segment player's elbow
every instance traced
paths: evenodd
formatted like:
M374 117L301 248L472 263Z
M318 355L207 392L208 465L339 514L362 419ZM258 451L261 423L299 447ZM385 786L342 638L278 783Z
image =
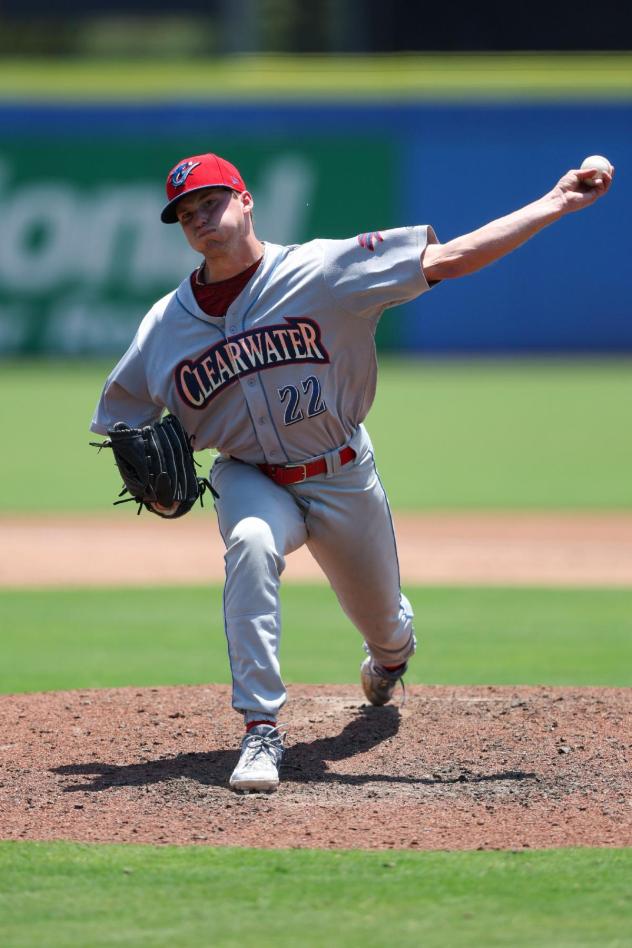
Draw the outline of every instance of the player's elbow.
M453 252L447 245L433 244L426 248L421 260L424 276L429 283L464 276L468 271L464 257L460 254Z

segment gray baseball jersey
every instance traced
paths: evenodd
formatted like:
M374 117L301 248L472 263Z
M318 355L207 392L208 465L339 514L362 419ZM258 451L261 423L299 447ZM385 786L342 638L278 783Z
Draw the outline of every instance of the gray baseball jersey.
M226 546L225 626L233 681L233 705L249 721L275 718L286 697L279 664L281 624L279 586L286 555L305 543L328 578L344 610L363 637L368 650L378 662L394 665L406 661L415 649L411 605L401 592L395 540L387 499L375 467L372 445L362 423L374 399L377 372L374 333L383 309L414 298L429 289L419 260L427 243L437 241L431 227L419 226L372 233L346 240L316 240L303 245L284 247L266 243L261 266L221 319L206 315L196 303L189 278L148 312L132 344L106 382L91 428L102 434L118 420L137 427L157 419L165 407L179 417L198 449L214 447L221 451L211 473L220 530ZM289 486L280 486L258 469L259 462L280 466L326 455L328 472ZM345 444L353 449L355 461L341 466L338 449Z
M137 427L157 419L165 407L178 416L194 441L195 450L211 447L247 462L284 464L318 456L346 442L366 416L374 398L377 372L373 334L383 309L409 300L428 290L419 259L427 242L437 241L431 228L419 225L345 240L315 240L303 245L284 247L267 243L261 267L222 318L210 317L197 306L188 277L176 290L155 304L143 321L131 346L108 378L91 427L102 434L118 420Z

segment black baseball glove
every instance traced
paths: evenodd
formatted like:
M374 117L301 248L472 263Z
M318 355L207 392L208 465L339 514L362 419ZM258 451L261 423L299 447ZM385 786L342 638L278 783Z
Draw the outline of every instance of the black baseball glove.
M132 428L122 422L116 423L108 432L108 441L90 444L99 448L111 448L124 485L119 497L129 492L130 497L113 502L117 504L132 501L137 501L139 515L143 507L162 517L172 519L180 517L189 511L198 499L203 503L202 498L207 488L214 492L208 480L197 476L191 441L177 417L168 413L159 421L141 428Z

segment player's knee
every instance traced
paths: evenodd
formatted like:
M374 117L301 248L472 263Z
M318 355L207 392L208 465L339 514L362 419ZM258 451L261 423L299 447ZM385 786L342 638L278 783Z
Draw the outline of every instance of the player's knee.
M231 532L228 545L227 556L237 556L240 561L248 560L264 564L268 564L272 561L282 568L283 559L277 548L273 532L268 522L256 517L248 517L240 521Z

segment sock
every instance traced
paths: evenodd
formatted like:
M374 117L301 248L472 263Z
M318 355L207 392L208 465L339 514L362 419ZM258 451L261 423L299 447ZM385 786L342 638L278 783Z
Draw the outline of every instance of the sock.
M269 725L276 728L276 721L268 719L262 719L260 720L255 720L251 721L246 724L246 731L248 734L253 727L260 725Z

